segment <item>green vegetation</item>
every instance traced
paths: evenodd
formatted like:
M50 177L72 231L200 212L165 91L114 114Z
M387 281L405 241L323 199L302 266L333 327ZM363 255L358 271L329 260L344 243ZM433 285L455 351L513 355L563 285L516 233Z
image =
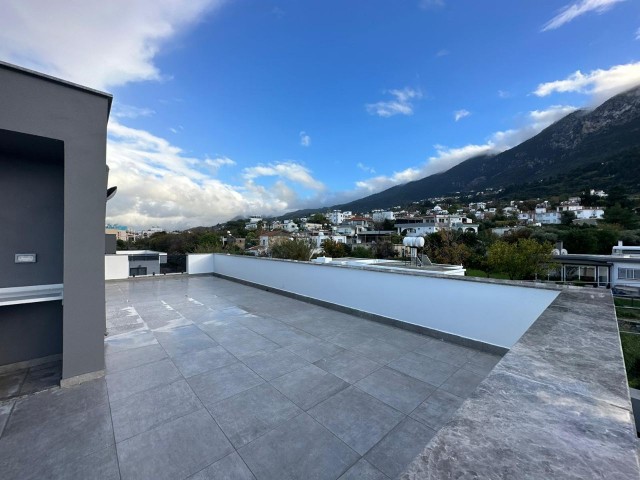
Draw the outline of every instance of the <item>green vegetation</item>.
M552 247L550 244L542 244L532 239L523 238L514 243L501 240L494 242L489 248L487 254L487 262L493 272L505 272L511 280L533 279L540 275L545 276L552 261L552 257L551 253Z
M309 261L312 253L312 247L306 242L296 239L294 240L288 240L278 243L271 248L271 256L274 258Z
M331 239L327 239L322 242L322 255L329 257L335 258L339 258L348 256L350 252L349 251L348 246L343 243L335 241Z
M483 270L475 269L466 269L466 276L475 277L486 278L505 279L509 279L508 274L499 272L488 272Z
M628 381L631 388L640 388L640 334L621 332L620 334Z

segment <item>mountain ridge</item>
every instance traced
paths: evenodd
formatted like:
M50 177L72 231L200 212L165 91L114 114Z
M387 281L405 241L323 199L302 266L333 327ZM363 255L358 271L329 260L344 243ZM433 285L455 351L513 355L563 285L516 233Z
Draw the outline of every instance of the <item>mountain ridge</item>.
M443 172L433 174L418 180L395 186L357 200L322 208L300 210L288 213L285 217L290 218L321 210L332 209L359 211L368 211L375 208L389 208L396 205L402 205L428 198L462 192L466 193L490 188L503 188L526 183L542 182L591 165L597 169L598 161L616 162L616 154L626 157L640 147L640 85L610 98L592 110L580 109L570 113L517 146L496 154L472 157ZM620 171L614 175L624 175Z

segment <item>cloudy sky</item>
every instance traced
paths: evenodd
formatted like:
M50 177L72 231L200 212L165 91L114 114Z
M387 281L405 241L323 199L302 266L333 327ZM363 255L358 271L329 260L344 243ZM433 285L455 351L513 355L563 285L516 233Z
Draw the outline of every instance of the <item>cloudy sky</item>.
M4 0L0 20L0 59L113 93L114 101L109 128L108 158L112 183L120 189L107 208L108 221L139 228L157 225L170 229L214 224L242 214L272 215L299 208L318 207L354 199L449 168L472 155L503 150L531 136L574 109L594 106L612 95L640 83L640 2L633 0L350 0L106 0Z

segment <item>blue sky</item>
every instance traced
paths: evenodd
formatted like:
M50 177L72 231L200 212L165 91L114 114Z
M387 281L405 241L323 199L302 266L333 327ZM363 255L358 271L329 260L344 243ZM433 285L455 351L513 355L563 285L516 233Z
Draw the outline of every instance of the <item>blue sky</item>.
M210 224L253 213L271 215L294 209L329 205L357 198L446 169L476 154L502 151L529 137L576 108L590 107L640 82L640 2L630 0L490 1L465 0L345 1L210 0L71 1L53 6L45 0L9 0L0 21L0 59L114 93L115 98L109 129L108 162L111 167L111 183L119 186L118 194L108 205L107 220L139 228L157 224L169 229Z

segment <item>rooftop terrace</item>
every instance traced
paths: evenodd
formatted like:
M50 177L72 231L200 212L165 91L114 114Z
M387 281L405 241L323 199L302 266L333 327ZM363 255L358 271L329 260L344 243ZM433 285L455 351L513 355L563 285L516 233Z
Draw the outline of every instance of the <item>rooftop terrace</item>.
M216 276L180 276L108 282L107 288L106 378L0 402L0 478L204 479L209 478L296 479L400 478L405 479L480 478L597 478L638 479L638 447L611 294L607 290L472 281L456 277L436 277L405 273L215 255L194 257L190 264L209 269ZM509 351L503 358L486 352ZM440 336L452 344L417 332ZM374 286L386 285L384 296Z
M402 472L496 364L499 357L210 276L169 278L108 283L107 293L106 377L66 389L56 389L6 402L0 409L0 465L4 478L153 478L281 478L393 478Z

